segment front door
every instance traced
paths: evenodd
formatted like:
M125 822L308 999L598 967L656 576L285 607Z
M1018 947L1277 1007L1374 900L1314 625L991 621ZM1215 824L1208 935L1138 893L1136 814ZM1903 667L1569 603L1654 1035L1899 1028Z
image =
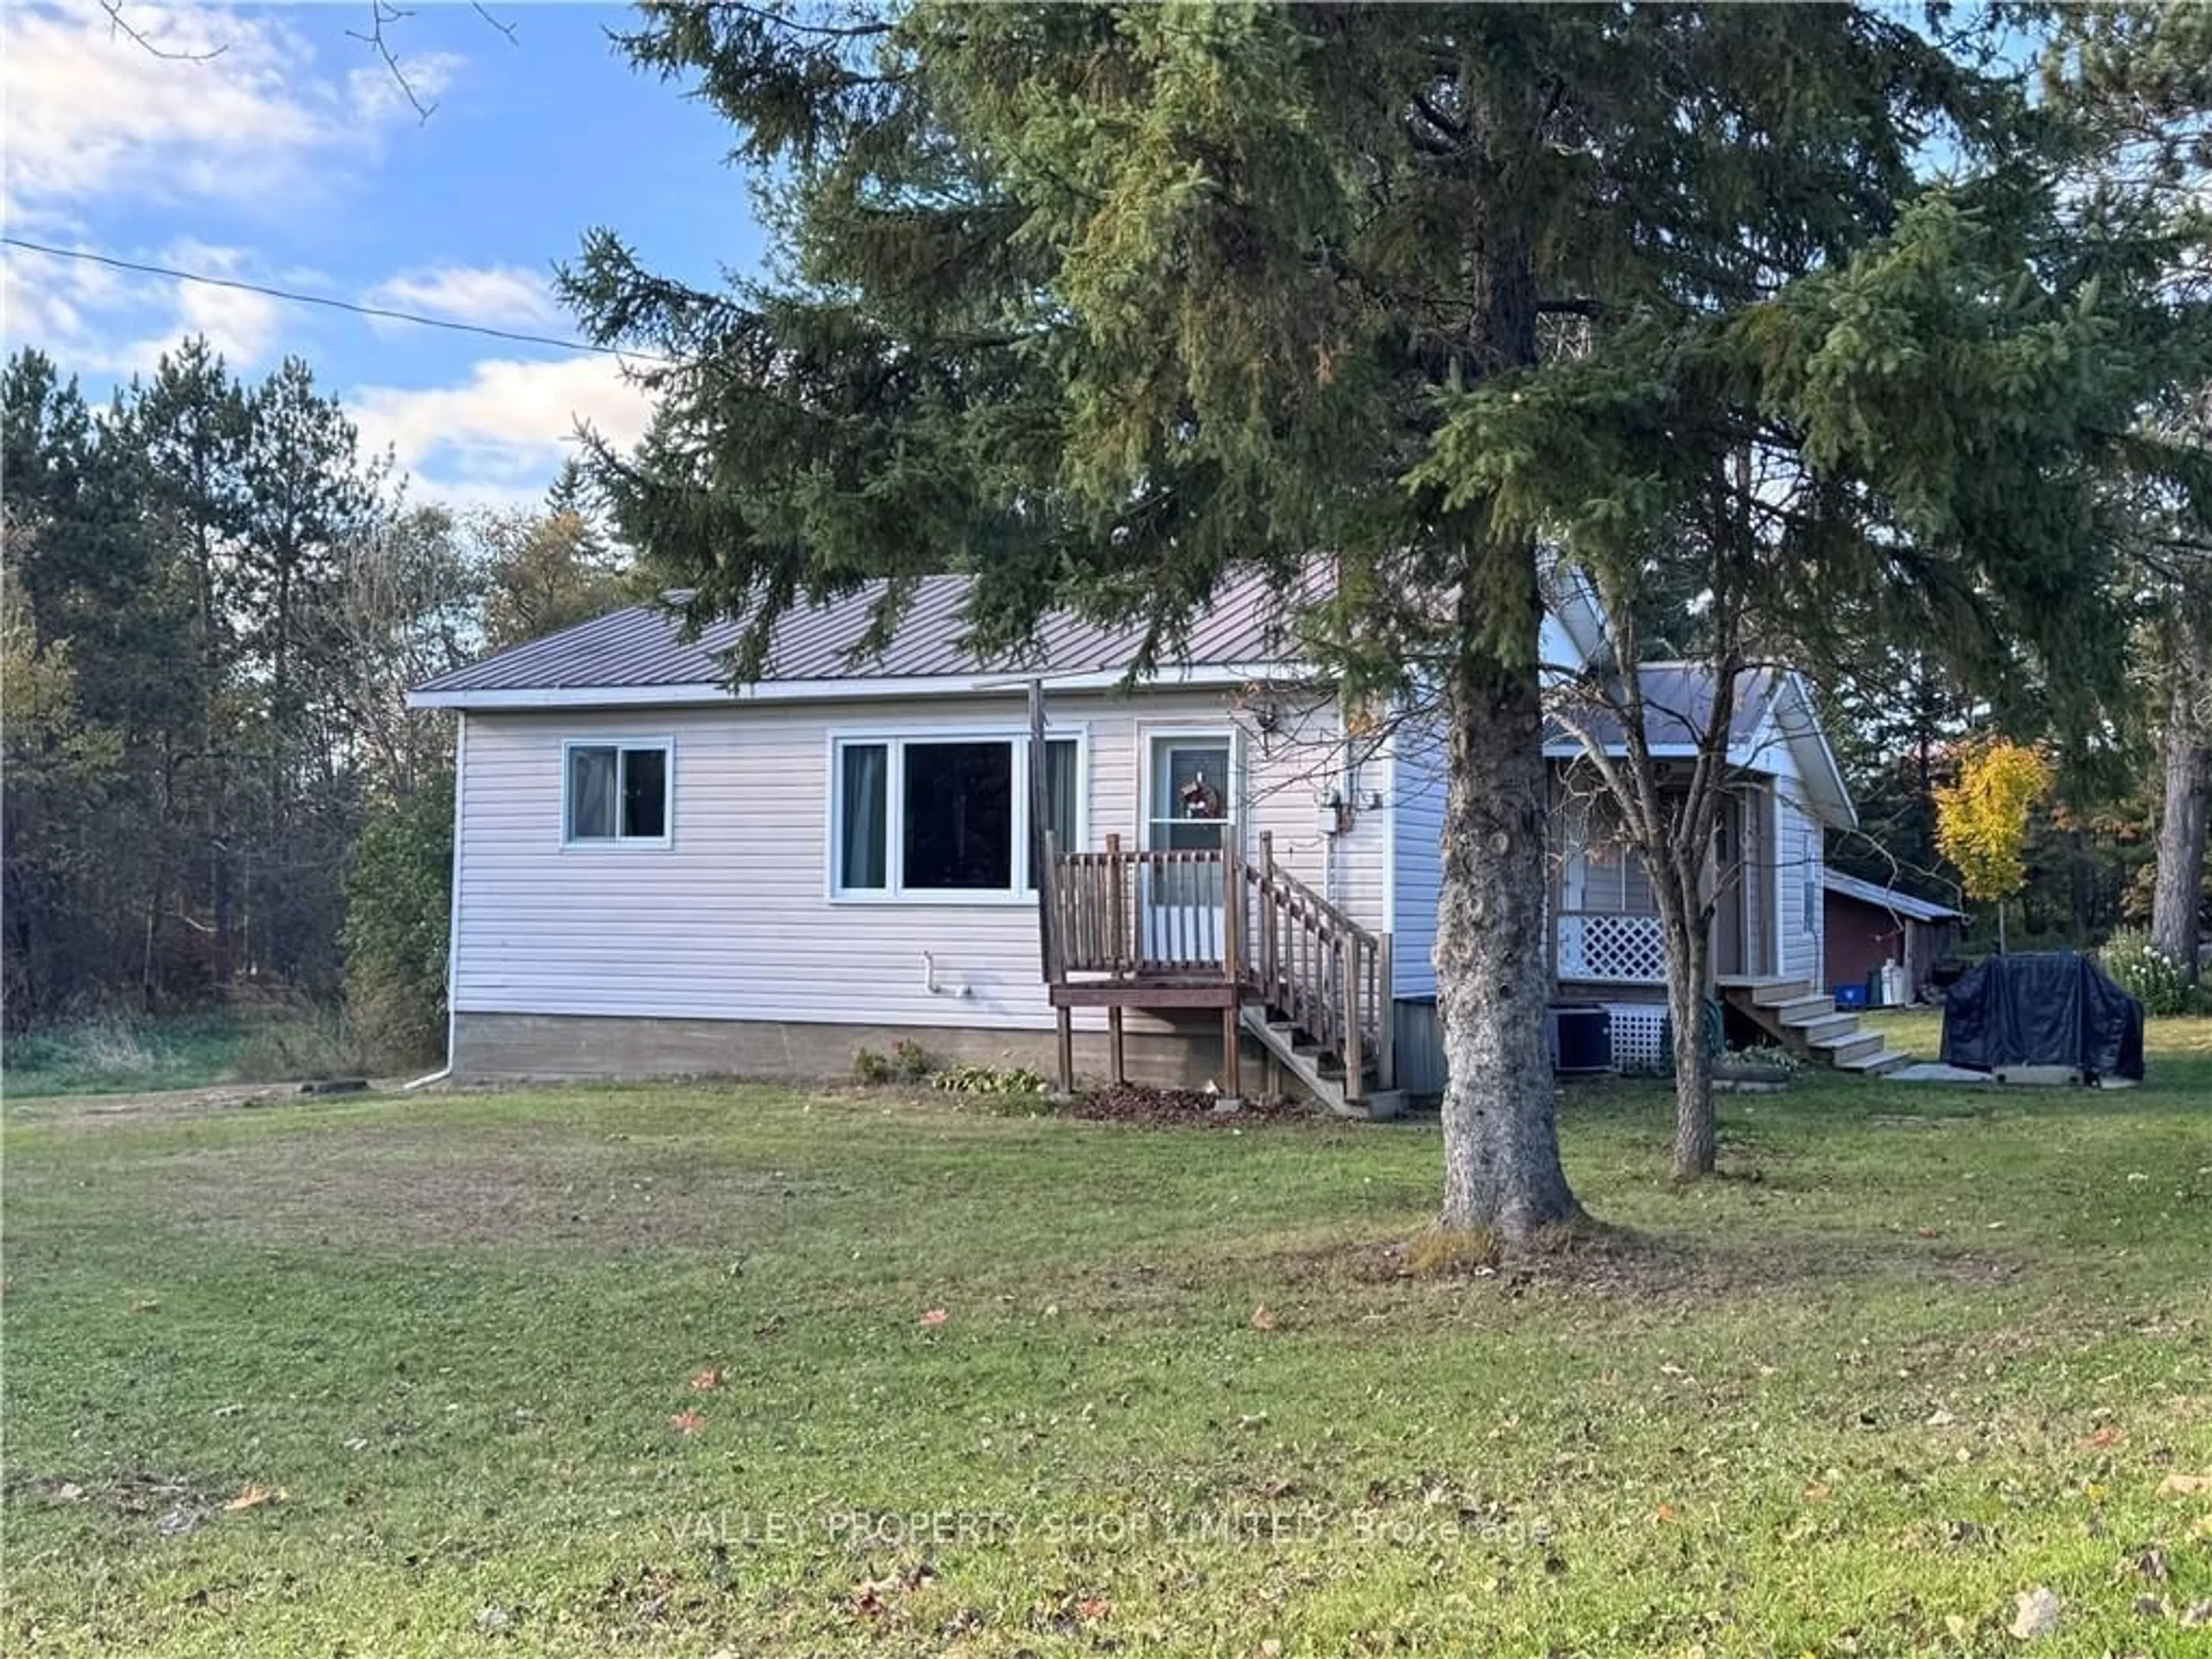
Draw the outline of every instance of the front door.
M1149 854L1142 885L1143 945L1148 965L1199 969L1221 962L1224 945L1224 860L1218 854L1232 851L1233 747L1228 734L1157 734L1148 739L1144 848Z

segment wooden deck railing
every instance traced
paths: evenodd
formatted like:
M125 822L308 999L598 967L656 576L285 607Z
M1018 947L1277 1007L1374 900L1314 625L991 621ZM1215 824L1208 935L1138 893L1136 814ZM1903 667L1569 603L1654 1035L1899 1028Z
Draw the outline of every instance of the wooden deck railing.
M1261 834L1256 862L1210 850L1129 849L1110 835L1103 852L1062 852L1048 839L1048 978L1059 985L1081 981L1127 985L1139 1005L1141 987L1226 982L1250 994L1344 1065L1348 1095L1358 1097L1369 1065L1387 1087L1392 1074L1389 941L1368 930L1276 865L1270 834Z
M1224 879L1224 858L1219 850L1125 849L1115 835L1109 835L1103 853L1053 853L1053 900L1057 975L1103 975L1111 978L1240 978L1243 893Z
M1258 861L1243 866L1253 927L1250 982L1259 999L1344 1064L1348 1097L1358 1097L1365 1068L1371 1063L1384 1087L1392 1084L1390 975L1388 942L1277 866L1270 834L1261 833Z

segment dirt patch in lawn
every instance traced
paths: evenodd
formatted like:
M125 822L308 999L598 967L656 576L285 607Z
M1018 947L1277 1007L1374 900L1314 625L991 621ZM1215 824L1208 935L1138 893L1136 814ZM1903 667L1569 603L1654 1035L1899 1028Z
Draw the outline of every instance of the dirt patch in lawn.
M483 1243L649 1249L713 1243L731 1232L732 1213L744 1206L787 1204L799 1194L793 1179L781 1172L745 1169L698 1157L696 1146L671 1138L669 1148L641 1147L637 1137L616 1139L536 1129L456 1137L447 1129L431 1125L348 1133L339 1144L316 1134L289 1135L232 1147L198 1149L164 1158L144 1173L147 1207L169 1222L257 1243L376 1246Z

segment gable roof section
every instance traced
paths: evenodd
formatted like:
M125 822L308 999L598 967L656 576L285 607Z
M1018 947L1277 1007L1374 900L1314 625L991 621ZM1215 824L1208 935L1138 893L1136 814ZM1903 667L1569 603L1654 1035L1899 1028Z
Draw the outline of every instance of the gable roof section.
M1837 828L1852 828L1857 822L1856 810L1805 684L1796 673L1759 667L1744 672L1731 713L1728 740L1729 761L1747 770L1795 776L1819 819ZM1713 709L1716 675L1697 663L1650 662L1639 665L1647 739L1656 757L1693 757ZM1624 751L1620 722L1609 709L1592 705L1577 712L1577 725L1610 754ZM1546 752L1553 757L1570 758L1583 751L1580 737L1555 718L1547 721Z
M1029 650L977 659L963 644L970 577L941 574L920 579L890 645L881 654L855 660L851 647L865 635L883 585L876 582L820 606L794 610L777 623L762 682L732 693L723 658L741 636L739 622L720 621L687 641L679 616L666 605L639 605L504 650L428 680L409 694L416 707L610 706L778 695L864 696L899 690L947 691L1018 676L1112 684L1123 674L1143 640L1141 624L1100 627L1060 611L1048 614ZM1247 678L1290 667L1289 619L1275 588L1262 576L1245 576L1225 583L1207 611L1195 619L1163 680Z
M1962 912L1830 869L1823 871L1823 884L1826 890L1891 911L1897 915L1924 922L1965 919Z

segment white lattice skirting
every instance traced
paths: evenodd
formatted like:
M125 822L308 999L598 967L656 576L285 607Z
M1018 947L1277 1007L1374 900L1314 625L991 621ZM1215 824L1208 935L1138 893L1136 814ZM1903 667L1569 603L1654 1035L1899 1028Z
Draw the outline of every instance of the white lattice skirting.
M1662 1005L1645 1003L1614 1003L1607 1005L1610 1020L1613 1059L1615 1069L1642 1069L1661 1066L1668 1059L1662 1036L1667 1013Z
M1568 913L1558 916L1558 976L1565 981L1645 983L1663 981L1665 974L1664 941L1660 921L1657 916L1595 913Z

